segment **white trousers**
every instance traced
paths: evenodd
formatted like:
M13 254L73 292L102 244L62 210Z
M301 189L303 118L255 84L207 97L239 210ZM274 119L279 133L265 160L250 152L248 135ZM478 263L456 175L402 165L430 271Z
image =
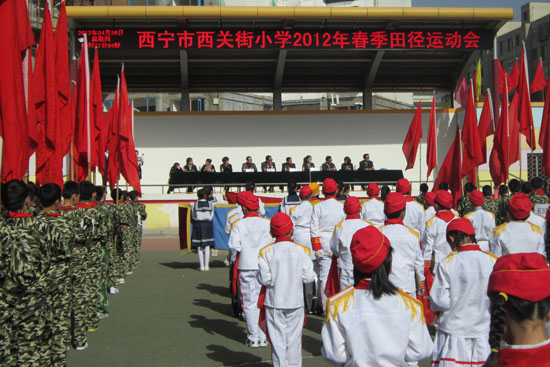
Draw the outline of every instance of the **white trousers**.
M340 272L340 291L344 290L345 289L350 286L354 286L354 279L353 270L339 268Z
M304 307L292 309L279 309L266 307L266 318L268 331L272 347L272 363L274 367L302 367L302 334L304 319Z
M319 287L320 287L319 291L322 302L323 311L326 307L326 299L325 290L326 284L332 261L332 257L322 256L317 259L317 263L319 268Z
M239 273L239 277L243 311L243 316L246 322L248 331L248 338L253 342L257 342L266 340L266 336L260 328L258 324L259 320L259 311L257 304L262 285L257 281L257 270L241 270Z

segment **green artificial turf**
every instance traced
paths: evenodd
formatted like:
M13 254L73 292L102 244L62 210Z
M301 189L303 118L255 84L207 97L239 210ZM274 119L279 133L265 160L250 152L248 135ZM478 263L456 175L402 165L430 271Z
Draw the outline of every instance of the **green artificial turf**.
M192 366L200 367L221 366L270 366L270 347L253 349L245 346L246 328L244 321L232 315L228 290L228 268L223 265L223 255L213 258L209 272L197 271L198 262L195 254L181 253L177 251L143 251L141 255L141 262L134 274L127 277L126 283L120 286L120 294L109 297L110 307L110 317L101 321L98 330L88 334L88 349L78 352L70 350L68 360L68 367L169 367ZM320 316L309 316L303 337L303 365L307 367L317 367L330 366L320 357L321 342L320 333L323 321ZM420 366L430 366L428 362Z

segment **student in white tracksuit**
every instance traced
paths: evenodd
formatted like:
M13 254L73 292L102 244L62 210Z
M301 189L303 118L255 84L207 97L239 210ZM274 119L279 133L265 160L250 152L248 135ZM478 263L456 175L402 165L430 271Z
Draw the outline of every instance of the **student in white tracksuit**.
M430 308L434 311L441 311L436 335L432 361L432 366L439 367L482 366L490 353L489 338L490 324L489 299L487 292L489 278L497 258L492 254L482 251L480 247L476 242L475 232L471 222L465 218L457 218L448 223L446 236L449 244L453 248L453 252L440 262L436 268L434 281L430 294L431 304Z
M294 232L292 240L304 246L308 247L311 251L312 260L315 260L315 254L311 247L311 240L310 227L313 210L313 206L310 202L312 194L311 189L307 186L302 186L300 190L300 204L291 208L288 214L292 221L294 226Z
M435 192L427 192L424 198L424 200L425 216L426 222L432 218L435 214L436 213L434 205L435 205L435 199L436 195Z
M323 192L326 198L315 205L312 213L310 230L312 247L315 253L319 270L319 292L321 296L322 304L324 309L326 303L326 298L324 291L332 260L332 253L330 247L330 242L335 227L345 216L342 203L336 200L335 194L337 190L337 183L332 179L328 178L323 181Z
M375 183L370 183L367 188L368 199L363 205L361 212L361 216L362 218L378 228L383 224L386 218L384 212L384 205L379 196L380 192L379 186Z
M472 211L463 216L471 221L474 229L477 242L482 251L489 251L489 244L492 240L494 230L496 226L496 218L494 213L482 209L482 205L484 204L485 198L482 192L478 190L473 190L469 195Z
M339 223L335 228L330 244L332 254L337 257L337 261L340 278L340 291L354 284L353 271L353 266L350 249L349 249L353 235L360 229L372 224L360 217L361 203L357 197L349 196L344 203L344 211L347 217Z
M495 228L494 235L490 248L491 252L495 255L499 257L503 255L518 253L537 252L546 257L544 238L542 232L539 227L527 221L531 213L532 205L531 200L524 194L520 193L515 195L509 200L507 216L508 221Z
M405 196L406 202L406 215L404 219L404 224L411 228L415 230L420 233L420 238L424 238L424 234L426 221L424 207L419 203L410 195L411 193L412 187L410 183L407 179L404 178L397 181L396 192L400 192Z
M230 249L238 253L238 262L239 278L243 309L243 315L247 325L248 333L246 344L253 347L267 346L266 336L261 330L258 325L259 315L259 310L257 304L261 288L260 284L257 278L258 270L258 260L259 250L272 242L272 238L270 234L270 223L269 219L261 217L258 212L259 206L259 198L247 191L243 196L241 202L243 209L244 217L234 225L229 238L229 245Z
M261 249L259 255L259 269L258 278L261 284L266 287L264 303L266 314L267 329L272 348L272 362L274 367L298 367L302 365L302 331L304 323L304 307L303 284L312 282L315 276L311 259L310 250L306 247L292 241L293 224L289 216L283 213L278 213L271 219L271 233L275 238L275 242Z
M375 226L369 226L358 230L352 238L351 250L354 267L355 286L348 288L328 299L325 323L322 330L323 347L321 351L322 355L331 365L355 367L405 367L431 355L433 344L424 320L422 304L394 286L388 279L391 268L391 249L389 241Z
M406 214L406 201L404 197L401 193L390 193L387 197L384 204L385 212L388 218L383 226L378 229L389 239L393 249L392 258L392 270L389 276L389 280L397 287L405 292L409 295L414 298L423 291L424 283L424 265L422 251L418 232L408 226L404 225L403 220ZM418 278L420 288L417 289L416 279Z

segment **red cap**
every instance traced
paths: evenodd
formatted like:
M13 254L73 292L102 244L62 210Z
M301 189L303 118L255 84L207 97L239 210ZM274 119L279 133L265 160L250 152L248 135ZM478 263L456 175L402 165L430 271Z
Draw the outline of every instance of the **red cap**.
M452 206L453 200L452 196L448 191L444 190L438 190L436 193L435 202L447 209L451 208Z
M392 192L394 193L389 193L384 203L384 212L387 214L391 214L403 209L406 207L406 201L404 195L400 192Z
M240 191L242 192L238 192L236 200L237 204L242 204L242 200L243 194L247 191Z
M396 191L405 194L411 191L411 186L410 182L406 179L404 178L397 180Z
M513 216L518 219L522 220L527 218L530 214L532 208L532 204L528 196L522 193L518 193L512 197L509 201L508 205L508 209Z
M482 192L478 190L473 190L469 195L469 199L472 205L476 206L480 206L484 204L485 198Z
M306 185L304 186L302 186L299 193L300 197L304 198L310 195L312 195L312 191L310 187Z
M488 293L500 292L533 302L537 302L545 298L550 297L550 270L543 256L538 253L519 253L501 256L496 262L489 280Z
M367 195L370 196L377 196L380 191L380 190L379 186L375 183L370 183L367 188Z
M467 235L474 236L475 236L475 231L472 224L470 220L466 218L456 218L449 222L447 226L446 233L448 233L452 231L459 231Z
M353 235L350 247L353 263L356 268L363 273L371 273L379 267L387 257L389 251L390 243L389 239L373 226L368 226L359 230Z
M346 198L344 205L344 212L347 214L355 214L361 211L361 204L358 198L353 196L350 196Z
M331 178L328 178L323 181L323 183L322 190L324 194L328 194L335 193L338 189L337 184L335 180Z
M291 231L293 227L293 223L291 219L287 214L281 212L277 212L272 218L270 224L271 233L275 236L283 236L287 234Z
M425 203L429 205L429 206L433 206L435 204L435 200L436 194L435 192L427 192L424 199Z
M240 199L240 204L250 210L255 211L259 209L259 198L249 191L244 191Z

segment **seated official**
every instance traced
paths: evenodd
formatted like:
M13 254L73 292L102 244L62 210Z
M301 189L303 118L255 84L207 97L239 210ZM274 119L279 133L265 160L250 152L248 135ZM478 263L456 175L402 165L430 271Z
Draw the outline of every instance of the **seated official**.
M212 163L212 159L206 159L205 163L201 168L200 172L215 172L215 168L213 164Z
M256 163L253 163L251 155L246 157L246 162L242 164L241 172L250 172L250 170L253 170L253 172L257 172L257 168L255 164Z
M303 162L302 171L306 171L306 172L311 170L311 168L315 168L315 166L313 162L312 163L312 158L310 155L306 155L308 156L304 157Z
M367 153L363 155L363 159L360 163L358 171L359 170L367 171L374 170L374 166L373 161L370 160L370 155Z
M186 160L186 164L183 168L183 171L186 172L198 172L197 166L193 164L193 159L190 157L189 156ZM188 186L187 188L187 192L193 192L193 188L192 186Z
M323 171L336 171L336 167L334 163L332 161L332 157L330 156L326 156L325 161L326 162L322 164L321 169Z
M169 182L168 180L169 187L167 193L168 194L169 194L174 191L174 189L178 187L179 186L173 185L173 177L179 172L183 172L181 165L177 162L175 162L171 168L169 174Z
M289 172L291 168L294 169L296 168L296 164L294 164L291 157L287 157L286 160L286 162L282 164L282 166L281 171L285 172Z
M341 171L352 171L353 169L353 165L351 161L350 157L346 156L344 159L344 161L341 166Z
M262 162L261 167L262 172L275 172L276 170L276 166L274 162L273 163L273 158L269 155L267 155L264 162ZM273 186L269 187L269 192L273 192ZM266 192L268 187L264 186L263 188L265 193Z
M222 159L222 163L220 166L220 172L227 173L232 173L233 171L232 166L229 162L229 158L227 157L223 157Z

